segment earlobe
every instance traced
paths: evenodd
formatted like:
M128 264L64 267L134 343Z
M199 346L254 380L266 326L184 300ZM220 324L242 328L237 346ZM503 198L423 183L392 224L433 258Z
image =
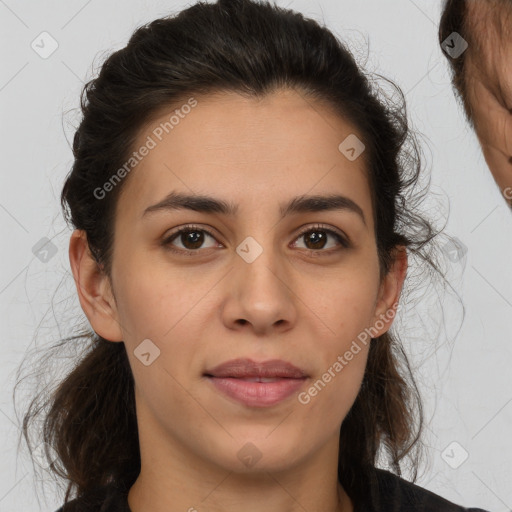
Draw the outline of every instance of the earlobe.
M108 277L101 269L91 253L88 246L86 233L82 230L75 230L71 235L69 247L69 256L71 269L74 277L80 304L94 331L103 338L112 341L123 341L122 331L118 321L116 305Z
M373 326L374 325L379 331L375 337L380 336L389 330L393 320L396 315L401 292L407 271L408 263L406 247L402 246L397 246L394 252L393 262L389 271L383 279L379 289L379 295L377 300Z

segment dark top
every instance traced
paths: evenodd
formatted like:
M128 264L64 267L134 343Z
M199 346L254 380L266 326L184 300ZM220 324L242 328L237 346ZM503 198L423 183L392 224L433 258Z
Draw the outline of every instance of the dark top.
M354 505L354 512L489 512L479 508L465 508L457 505L431 492L403 479L385 470L376 469L377 485L369 491L371 505ZM127 500L128 491L122 491L110 484L93 493L73 500L60 508L55 512L131 512Z

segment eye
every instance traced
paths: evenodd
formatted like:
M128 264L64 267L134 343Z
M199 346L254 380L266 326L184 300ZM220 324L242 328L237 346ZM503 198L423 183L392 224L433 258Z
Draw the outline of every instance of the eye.
M187 225L175 231L161 242L170 251L183 255L196 256L207 238L215 240L214 236L209 230L193 225ZM329 237L334 239L344 248L349 248L350 244L346 238L342 234L318 224L314 226L303 229L295 240L305 239L306 245L305 249L310 253L326 252L330 254L333 250L324 250ZM181 242L181 248L176 249L175 241ZM210 246L215 248L215 245ZM297 242L293 245L296 246Z
M342 234L318 224L312 227L311 226L301 231L301 232L296 240L305 239L306 248L310 253L323 252L332 253L332 250L321 250L325 249L328 238L331 237L335 239L343 248L349 248L350 244L346 238Z
M161 244L171 251L176 253L188 255L195 255L199 252L198 250L203 244L206 236L215 240L215 239L212 233L206 229L191 225L187 225L174 232L168 237L166 237ZM182 245L182 249L174 249L172 243L177 239Z

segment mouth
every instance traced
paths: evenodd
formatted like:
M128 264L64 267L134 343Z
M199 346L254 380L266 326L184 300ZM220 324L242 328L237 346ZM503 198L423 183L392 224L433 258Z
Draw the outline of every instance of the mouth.
M272 360L258 363L248 359L236 359L221 364L203 374L214 387L218 391L224 396L249 407L270 407L283 401L299 390L309 377L303 370L288 362L281 360Z
M228 377L214 377L216 376L206 374L206 377L215 378L229 378L247 382L255 382L264 383L277 382L284 379L283 377L236 377L232 376Z
M305 371L287 361L276 359L260 362L255 362L254 360L245 358L240 358L225 362L209 370L205 371L204 375L210 377L226 377L244 379L258 378L271 379L287 378L298 379L308 377Z
M225 396L237 402L249 407L268 407L273 406L283 401L295 393L299 391L307 379L307 377L299 378L271 378L253 377L247 378L217 377L205 375L210 383L211 382L215 389Z

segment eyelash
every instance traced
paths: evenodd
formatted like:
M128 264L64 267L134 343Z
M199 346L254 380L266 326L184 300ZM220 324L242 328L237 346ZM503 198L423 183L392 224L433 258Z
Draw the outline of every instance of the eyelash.
M187 256L196 256L200 251L200 249L194 250L175 249L171 244L173 241L183 233L194 232L203 232L215 239L215 235L207 229L194 225L186 225L171 234L162 241L162 245L168 250L174 253ZM315 224L317 225L307 227L298 234L295 240L299 239L306 234L315 231L322 231L335 237L342 247L346 249L351 246L348 240L339 233L320 224ZM324 253L331 254L339 249L322 250L322 249L315 250L309 249L305 249L305 251L316 256L320 253Z

